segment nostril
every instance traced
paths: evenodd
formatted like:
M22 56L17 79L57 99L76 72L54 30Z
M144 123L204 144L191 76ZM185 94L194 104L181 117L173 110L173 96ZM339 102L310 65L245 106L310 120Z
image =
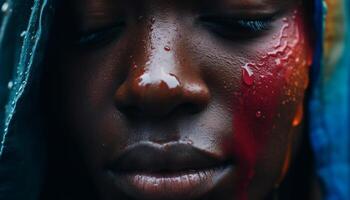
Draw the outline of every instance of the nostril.
M202 107L204 106L193 103L187 102L189 103L184 103L178 106L180 107L177 109L184 111L182 112L188 113L195 114L199 112L204 108Z
M141 116L142 110L137 107L133 106L125 106L125 105L123 106L117 105L118 110L122 112L123 113L128 117L137 117Z

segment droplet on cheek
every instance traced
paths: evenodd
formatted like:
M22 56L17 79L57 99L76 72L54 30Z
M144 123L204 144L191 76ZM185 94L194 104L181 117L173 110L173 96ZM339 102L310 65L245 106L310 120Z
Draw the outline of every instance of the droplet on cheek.
M302 104L298 106L295 116L292 123L293 127L299 126L302 121L303 115L303 106Z
M248 63L243 66L242 67L242 78L245 84L249 86L254 84L254 80L253 76L254 74L251 68L255 66L255 65L251 63Z
M262 114L262 112L261 111L257 111L256 113L256 117L259 118L261 118Z
M282 63L280 58L276 58L275 61L277 67L281 67Z

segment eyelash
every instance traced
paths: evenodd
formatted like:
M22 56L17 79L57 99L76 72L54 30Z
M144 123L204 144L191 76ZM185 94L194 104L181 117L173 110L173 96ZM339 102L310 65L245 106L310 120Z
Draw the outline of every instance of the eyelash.
M86 32L88 33L84 33L78 34L78 35L75 40L75 43L78 45L86 45L103 44L108 42L116 38L122 33L124 26L124 24L120 23L119 23L112 26L97 30Z
M237 19L230 17L219 17L212 16L208 17L204 17L200 20L204 26L211 30L214 33L222 37L230 39L234 39L249 38L256 37L263 33L271 28L271 24L272 20L271 18L255 19Z
M251 29L254 32L258 32L263 31L268 29L270 24L270 21L248 20L240 20L236 22L242 26L242 27Z

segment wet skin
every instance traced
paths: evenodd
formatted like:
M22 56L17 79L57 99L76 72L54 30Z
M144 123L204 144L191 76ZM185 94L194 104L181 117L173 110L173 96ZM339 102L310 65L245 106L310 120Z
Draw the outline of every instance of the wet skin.
M300 137L304 96L308 83L308 77L311 55L310 43L307 37L304 11L296 0L266 0L174 1L74 0L64 5L66 13L61 15L58 34L55 63L50 63L58 87L51 98L55 101L65 134L74 141L86 168L101 199L263 199L283 180Z

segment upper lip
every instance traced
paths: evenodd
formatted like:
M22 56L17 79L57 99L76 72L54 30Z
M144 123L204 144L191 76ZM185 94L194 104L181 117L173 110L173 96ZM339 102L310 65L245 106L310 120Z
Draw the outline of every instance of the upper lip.
M209 169L222 166L227 162L223 157L197 148L191 145L179 142L175 142L163 144L159 144L151 142L142 142L128 147L113 161L109 167L113 172L132 173L160 173L164 172L167 173Z

